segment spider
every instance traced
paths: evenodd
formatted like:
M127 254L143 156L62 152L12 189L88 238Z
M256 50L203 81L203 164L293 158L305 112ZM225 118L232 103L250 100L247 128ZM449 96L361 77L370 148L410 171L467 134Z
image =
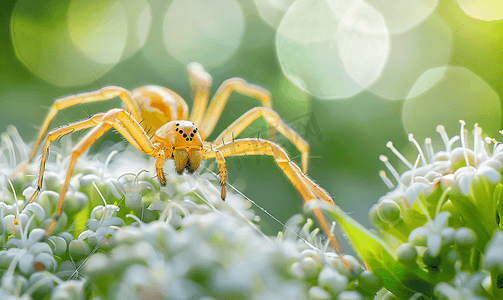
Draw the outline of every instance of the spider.
M325 204L334 207L334 203L328 193L306 176L308 161L308 143L280 119L279 115L272 109L270 93L261 87L251 84L240 78L232 78L223 82L208 105L209 90L211 85L211 77L199 63L190 63L187 68L193 102L193 110L189 117L187 104L178 94L166 88L158 86L144 86L136 89L131 92L121 87L107 86L97 91L79 94L59 99L52 105L39 133L28 161L19 167L15 174L22 172L33 159L51 121L58 111L74 105L111 99L119 96L125 108L114 108L105 113L98 113L88 118L60 127L49 132L44 144L37 187L28 204L34 201L41 190L45 163L51 142L67 134L88 128L92 128L73 148L65 181L60 196L55 217L43 237L49 236L62 212L65 195L77 158L102 135L113 127L130 143L139 150L155 158L156 173L161 185L165 185L165 177L162 169L166 159L173 159L177 173L181 174L186 170L191 173L198 169L202 159L216 159L218 166L222 200L225 200L227 171L225 164L225 157L230 156L255 155L272 155L276 162L301 195L302 204L319 199ZM204 141L212 132L232 91L257 98L263 105L250 109L229 126L212 142ZM302 170L291 160L285 150L273 141L260 138L233 139L254 121L261 116L266 120L271 129L277 130L296 146L301 153ZM314 213L334 249L341 254L339 247L319 209L313 208ZM150 138L143 128L150 128L155 131Z

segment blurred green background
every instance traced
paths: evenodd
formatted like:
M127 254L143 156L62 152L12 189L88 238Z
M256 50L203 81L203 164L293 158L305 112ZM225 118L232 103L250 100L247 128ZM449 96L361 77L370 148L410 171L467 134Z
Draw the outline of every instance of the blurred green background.
M378 157L384 153L398 170L407 170L385 146L389 140L413 163L417 154L406 138L411 131L422 146L424 137L433 137L436 151L443 149L437 143L436 125L444 124L450 136L459 134L459 119L466 119L469 131L477 121L488 135L497 138L501 123L501 105L503 61L503 7L495 1L477 1L481 6L463 0L405 1L376 0L365 2L345 0L299 0L222 0L128 1L124 0L58 1L20 1L0 1L0 130L4 131L9 124L15 125L25 140L33 141L53 101L63 96L95 90L107 85L117 85L131 90L140 86L152 84L168 87L178 93L192 106L185 68L190 61L199 61L213 77L212 94L225 79L238 76L267 88L273 93L273 108L309 142L311 155L308 175L332 194L336 202L347 212L368 226L367 214L371 205L388 190L377 173L384 168ZM228 158L229 181L283 222L300 210L298 194L270 157ZM215 138L223 128L259 102L233 93L211 137ZM55 118L52 127L87 117L87 107L79 106L65 110ZM90 112L100 112L120 105L119 98L105 102L88 105ZM265 136L265 122L258 121L241 136ZM264 228L271 234L282 227L264 215ZM280 140L295 161L300 162L298 150L284 141ZM120 137L111 133L102 138L119 141Z

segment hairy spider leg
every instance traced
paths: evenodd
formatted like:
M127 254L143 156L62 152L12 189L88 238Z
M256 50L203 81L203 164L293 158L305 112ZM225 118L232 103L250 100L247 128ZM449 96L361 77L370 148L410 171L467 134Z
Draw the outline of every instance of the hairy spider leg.
M141 127L131 114L122 109L113 109L104 114L99 114L96 118L75 123L65 127L66 131L61 131L66 133L95 126L91 131L87 133L85 137L76 144L73 149L65 181L60 195L60 199L57 207L55 219L52 222L43 237L48 237L53 229L62 212L65 194L68 188L69 181L70 181L77 158L102 135L108 130L113 127L121 134L132 144L140 150L151 156L157 157L156 163L157 173L162 173L162 164L157 163L160 161L159 157L162 157L162 163L164 160L164 151L160 151L154 147L149 138ZM39 176L39 183L43 175L43 164ZM50 133L51 138L58 135ZM44 151L44 156L47 156L47 151ZM33 195L30 201L31 203L34 199ZM50 143L46 143L47 149ZM159 180L165 180L162 176ZM47 159L43 157L43 162ZM63 129L61 128L55 131Z
M217 163L219 167L219 171L218 176L219 174L220 179L219 183L221 187L221 199L225 201L226 193L226 187L225 187L227 171L225 165L225 160L223 154L218 150L216 150L215 153Z
M34 158L38 147L48 128L51 121L57 113L59 111L65 108L79 104L101 101L112 99L118 96L124 103L127 109L135 118L139 119L141 114L130 96L130 92L123 88L115 86L107 86L97 91L79 94L70 96L56 100L51 107L39 133L28 161L18 167L12 176L15 176L24 170Z
M199 63L193 62L188 65L187 68L189 83L191 91L191 96L193 100L193 105L189 120L196 124L202 124L202 120L206 109L209 96L209 93L212 82L212 78L204 69Z
M302 172L307 174L308 166L309 146L307 142L287 124L283 122L277 113L271 109L266 107L255 107L245 113L225 129L214 141L214 145L219 145L231 140L236 136L237 136L255 120L262 116L270 126L274 128L282 134L301 152L302 166Z
M220 117L230 95L234 91L257 99L266 107L271 108L271 99L269 91L259 86L248 83L243 79L239 78L233 78L225 80L220 86L214 95L208 107L206 108L208 93L205 89L209 89L209 84L211 84L211 77L205 78L202 67L193 67L198 65L192 65L191 69L197 71L189 71L189 80L191 80L191 88L193 89L194 101L194 105L192 114L190 120L199 126L202 139L206 139L212 132L217 122ZM202 111L206 111L202 117Z
M43 174L45 169L45 165L47 158L48 153L51 142L67 134L77 131L85 129L96 126L101 120L105 114L101 113L93 116L89 119L81 121L76 122L54 130L49 133L46 139L42 155L39 176L36 189L32 196L27 204L32 203L40 192L42 188Z
M202 155L202 159L208 159L215 158L218 150L224 157L231 156L254 155L268 155L273 156L278 166L282 169L284 173L300 194L302 198L302 204L311 201L316 201L319 199L326 205L333 207L336 206L326 192L319 187L313 192L312 185L316 186L306 175L302 173L300 169L295 163L291 161L285 150L280 146L273 142L262 139L241 139L214 147L210 149L206 146ZM342 258L343 252L331 232L324 218L320 209L315 207L313 210L316 217L320 223L323 230L329 238L330 243L334 249L339 255L341 260L349 270L350 266ZM323 192L326 194L322 197L316 197L317 194Z

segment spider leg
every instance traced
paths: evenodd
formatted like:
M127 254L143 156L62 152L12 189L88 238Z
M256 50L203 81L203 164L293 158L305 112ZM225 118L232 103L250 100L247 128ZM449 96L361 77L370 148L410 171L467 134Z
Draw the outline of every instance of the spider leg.
M271 99L269 91L261 87L247 83L246 81L240 78L232 78L224 81L218 89L211 101L199 127L201 131L201 137L204 139L210 135L214 128L232 91L233 91L256 98L266 107L271 108Z
M225 164L225 160L223 155L219 150L215 150L215 155L216 161L219 167L219 172L218 174L220 178L220 182L219 183L221 187L221 198L224 202L225 201L226 193L226 185L225 187L226 182L227 172Z
M272 109L265 107L255 107L245 113L230 125L215 139L214 143L217 145L222 144L224 140L234 139L233 136L237 136L255 120L261 116L266 120L269 125L274 128L286 137L301 152L302 166L302 172L307 174L308 166L309 146L307 142L298 135L293 129L283 122L277 113Z
M34 193L27 204L32 203L35 199L39 193L42 187L43 175L45 169L45 165L50 145L52 141L56 140L65 135L73 132L89 128L95 126L100 123L105 113L97 114L86 120L77 122L57 129L50 132L47 137L44 146L41 162L39 176L36 189Z
M69 182L71 178L76 161L80 155L102 135L108 130L113 127L120 133L130 142L135 145L142 151L152 156L158 156L159 151L153 146L148 137L136 120L128 113L122 109L113 109L105 114L98 115L101 119L99 123L93 121L95 126L82 140L78 142L72 150L72 153L65 181L60 195L60 199L57 208L55 217L43 237L49 236L61 214L64 201L64 197L67 190ZM39 177L39 182L41 182L42 171ZM93 126L86 123L87 127L86 128ZM35 197L32 197L31 203Z
M79 94L70 96L56 100L51 107L47 117L46 118L39 133L31 154L29 160L22 165L14 172L13 177L23 171L34 158L37 149L48 128L51 121L57 113L59 111L65 108L79 104L107 100L119 96L124 103L128 111L138 120L140 119L140 113L131 98L129 91L120 87L113 86L109 86L93 92Z
M334 207L336 206L326 192L320 188L305 175L295 163L291 161L285 150L277 144L267 140L261 139L249 139L241 139L217 146L211 149L205 147L202 157L205 159L215 158L218 150L224 157L231 156L254 155L268 155L273 156L278 166L282 169L284 173L300 194L302 198L302 204L311 201L321 200L325 204ZM330 243L348 269L351 267L342 258L342 251L331 231L319 208L313 208L313 211L323 230L329 238Z
M189 120L196 124L201 124L207 105L209 94L210 87L212 82L211 77L204 69L200 64L193 62L195 63L190 63L187 67L189 82L191 90L191 94L193 101L193 105L191 113Z

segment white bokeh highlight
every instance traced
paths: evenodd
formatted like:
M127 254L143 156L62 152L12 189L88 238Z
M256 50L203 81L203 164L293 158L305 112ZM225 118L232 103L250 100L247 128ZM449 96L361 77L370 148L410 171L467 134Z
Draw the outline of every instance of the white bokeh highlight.
M91 0L85 1L73 0L70 4L67 12L68 32L73 43L89 58L99 63L106 64L115 63L119 61L126 43L128 30L128 25L125 7L118 1Z
M410 90L419 77L427 70L433 68L447 65L451 59L452 49L452 29L439 17L433 13L425 22L409 31L399 34L391 35L390 52L388 59L380 77L367 90L383 98L391 100L400 100L406 98Z
M365 0L382 14L386 22L388 29L391 34L396 34L405 32L422 23L427 17L431 15L437 6L439 0L423 0L419 1L415 0Z
M486 21L492 21L499 20L503 19L503 1L499 0L486 0L482 1L472 0L456 0L461 9L468 15L473 18Z
M255 3L260 16L268 25L275 29L277 29L284 15L291 6L296 0L254 0Z
M412 132L417 140L422 140L435 131L436 126L440 124L444 125L448 133L454 135L459 129L459 119L465 120L467 124L478 123L489 136L496 136L500 128L501 118L501 105L499 95L484 80L467 68L454 66L445 66L428 70L422 74L412 88L403 106L402 113L403 122L406 132Z
M357 94L370 85L378 78L385 64L389 49L389 37L383 17L373 8L361 0L324 0L320 1L300 0L292 5L283 18L277 31L276 46L278 57L284 74L296 85L301 89L323 99L347 98Z
M124 11L120 3L112 1L103 2L97 6L86 7L84 11L78 11L78 16L71 16L75 11L75 6L70 10L70 5L81 5L65 2L55 2L18 0L14 8L11 19L11 33L13 46L17 57L26 68L36 76L51 84L63 87L84 85L95 81L108 72L119 61L126 42L127 23L125 19ZM93 11L97 14L91 16ZM73 21L68 21L69 17Z
M152 14L150 4L145 0L137 0L133 1L125 0L121 0L124 6L128 23L128 29L127 42L122 54L121 60L124 60L132 56L142 49L146 41L151 28L152 18Z
M230 58L233 53L238 49L244 33L244 17L241 9L238 3L233 0L220 0L216 1L196 0L174 0L169 7L164 18L163 27L163 36L166 49L176 60L185 65L191 62L197 61L207 68L215 67L220 65Z

